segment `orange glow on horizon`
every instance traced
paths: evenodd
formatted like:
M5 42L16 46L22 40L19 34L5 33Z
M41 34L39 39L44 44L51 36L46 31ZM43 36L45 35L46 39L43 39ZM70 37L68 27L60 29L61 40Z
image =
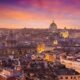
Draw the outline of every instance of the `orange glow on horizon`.
M54 20L58 27L59 28L64 28L66 26L68 28L76 28L74 27L79 28L80 26L80 25L76 26L79 21L77 18L75 22L75 20L68 17L62 16L64 15L60 13L60 16L57 12L57 15L56 13L52 14L45 13L41 14L43 13L39 13L35 11L36 12L32 11L28 11L20 9L16 9L4 8L0 8L0 28L12 28L10 29L19 28L25 28L23 27L30 28L43 28L41 29L49 28L49 26L53 20ZM74 14L79 15L80 11L78 13L77 10L75 10L76 12L72 14ZM53 10L56 12L60 11L58 8L57 10L55 9ZM71 12L71 7L68 11L67 8L65 9L69 12ZM62 9L66 12L64 9L64 8ZM49 10L51 10L50 8ZM72 16L71 14L70 16ZM54 15L56 16L53 16Z

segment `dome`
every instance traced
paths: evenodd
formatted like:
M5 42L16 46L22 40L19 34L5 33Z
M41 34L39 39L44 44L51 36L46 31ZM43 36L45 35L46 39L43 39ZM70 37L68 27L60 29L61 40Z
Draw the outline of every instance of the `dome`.
M50 28L49 28L51 32L56 32L57 30L57 26L55 22L54 21L50 24Z
M50 24L50 27L56 27L57 29L57 26L54 22Z

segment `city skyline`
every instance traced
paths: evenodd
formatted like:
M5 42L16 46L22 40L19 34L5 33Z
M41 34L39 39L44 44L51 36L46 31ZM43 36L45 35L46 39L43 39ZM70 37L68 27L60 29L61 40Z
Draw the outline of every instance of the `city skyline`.
M30 28L48 28L52 21L54 20L58 27L59 28L64 28L66 25L66 28L73 28L77 29L76 28L78 29L80 26L80 1L78 0L60 0L62 1L58 0L0 0L0 28L25 28L23 27Z

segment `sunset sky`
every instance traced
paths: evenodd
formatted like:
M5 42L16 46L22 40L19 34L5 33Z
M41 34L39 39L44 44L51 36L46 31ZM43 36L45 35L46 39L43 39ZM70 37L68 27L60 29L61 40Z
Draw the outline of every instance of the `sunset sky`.
M64 28L66 26L68 28L79 28L80 30L80 0L0 0L0 28L25 28L23 27L30 28L48 28L51 22L54 20L58 27L59 28Z

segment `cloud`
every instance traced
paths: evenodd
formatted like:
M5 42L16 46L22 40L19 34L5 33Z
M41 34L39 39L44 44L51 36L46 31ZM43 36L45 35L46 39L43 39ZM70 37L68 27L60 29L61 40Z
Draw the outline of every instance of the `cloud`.
M56 19L55 20L57 23L59 27L68 26L80 25L79 20L80 22L80 1L78 0L2 0L4 1L0 0L0 4L3 4L2 6L0 5L0 18L3 19L4 19L1 25L10 26L11 24L17 27L19 27L21 24L21 26L25 24L28 26L29 24L32 27L36 26L41 27L39 26L43 27L47 27L46 26L48 27L50 23L50 20ZM8 18L10 21L8 23L4 21L5 19L7 21ZM14 24L15 20L17 20L17 23L15 23ZM18 24L19 21L20 24ZM13 22L10 22L11 21Z
M3 18L11 19L18 20L26 20L35 19L40 20L41 19L45 19L45 16L44 15L40 15L35 12L27 11L21 10L15 9L17 10L13 9L9 9L5 8L3 9L4 8L0 9L0 17Z

